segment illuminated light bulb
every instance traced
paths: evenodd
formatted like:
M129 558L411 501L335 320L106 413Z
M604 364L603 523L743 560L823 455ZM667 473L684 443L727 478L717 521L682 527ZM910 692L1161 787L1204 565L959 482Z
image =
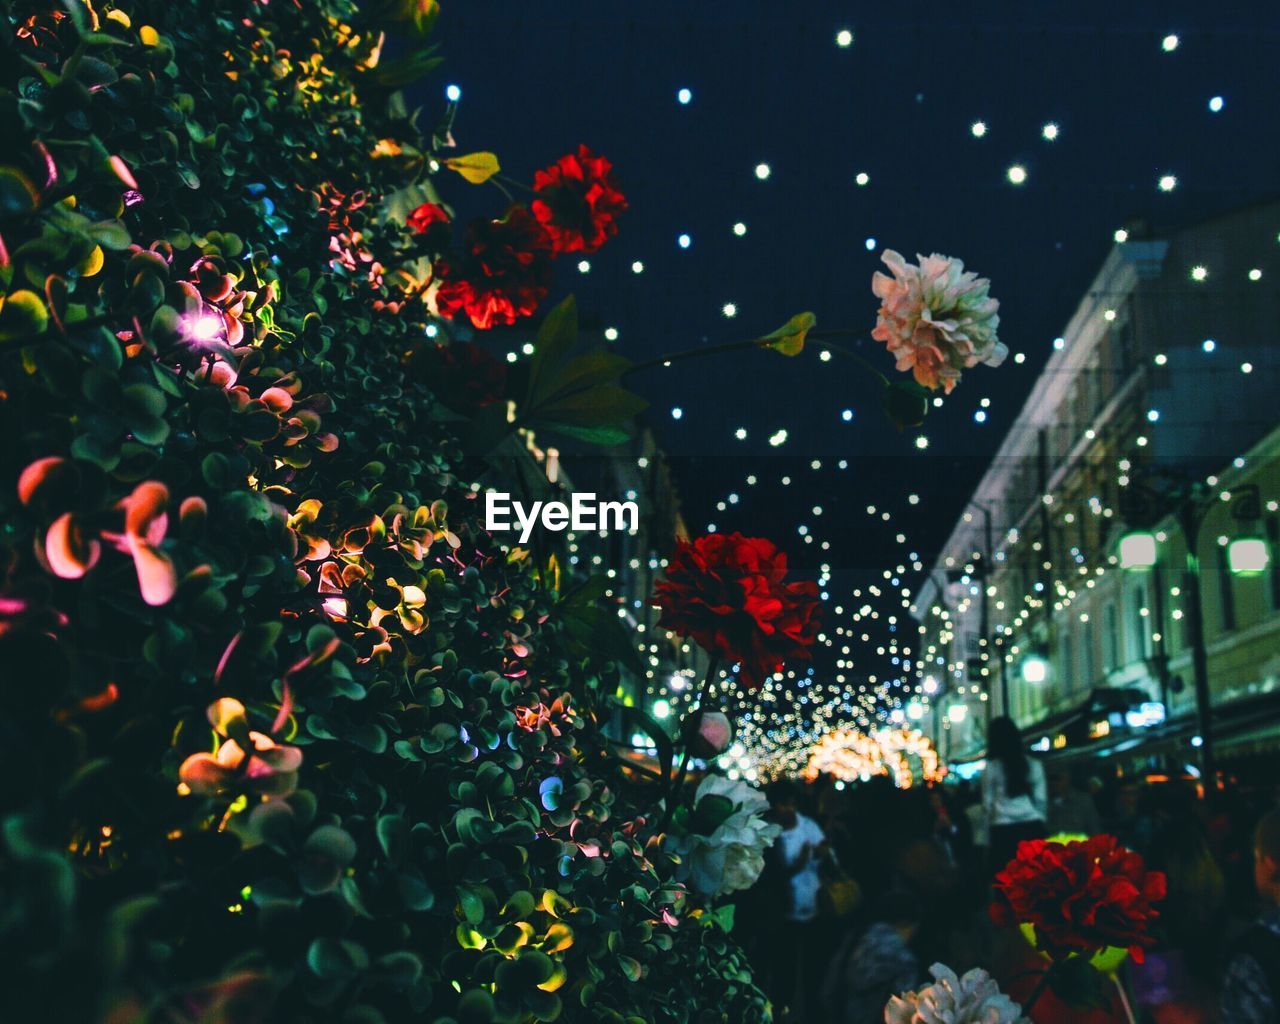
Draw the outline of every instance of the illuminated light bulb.
M745 223L741 222L736 222L733 226L733 232L736 236L741 237L747 233L747 227Z
M870 178L868 173L864 172L860 172L855 176L855 181L858 186L863 187L869 184Z
M919 435L915 440L915 447L920 450L926 450L929 446L929 441L926 435Z
M1007 178L1009 182L1015 185L1021 185L1025 183L1027 179L1027 172L1024 166L1015 164L1010 167L1007 172Z
M837 32L835 39L837 46L844 48L851 46L854 40L854 36L853 32L847 29L843 29Z
M1056 337L1053 341L1053 348L1056 350L1062 350L1065 346L1065 339L1062 337Z
M1149 409L1146 415L1148 421L1153 423L1158 421L1160 417L1159 411L1155 409Z
M690 103L693 95L691 90L688 88L680 88L677 93L677 100L682 105L686 105Z
M1115 231L1113 236L1115 243L1123 243L1127 241L1129 236L1128 231L1122 228Z
M844 409L841 414L841 417L844 422L851 422L854 418L854 411L851 409Z
M1154 357L1155 365L1162 366L1167 364L1167 356L1163 353L1157 353Z
M976 138L983 138L987 133L988 128L985 122L981 120L977 120L971 124L970 129L972 135Z
M1168 53L1172 53L1178 48L1180 41L1178 35L1171 33L1163 38L1161 45L1164 52Z
M1042 129L1042 137L1047 141L1054 141L1058 138L1060 131L1059 126L1053 122L1047 122Z
M1020 364L1024 363L1026 358L1025 353L1019 352L1014 355L1014 361L1016 364Z
M671 410L671 417L675 420L680 420L683 416L683 411L681 407L673 407Z
M188 319L188 331L194 340L204 342L212 341L220 335L223 329L223 322L220 316L212 314L201 314Z
M987 417L987 413L980 409L974 412L973 417L974 421L980 424L985 423Z
M678 236L677 242L680 248L685 249L690 247L692 240L690 234L685 233Z
M619 333L617 329L613 327L610 327L605 330L604 335L605 339L609 341L613 341L617 340Z
M1116 311L1113 309L1109 309L1104 312L1104 319L1108 322L1112 322L1116 319L1117 315Z
M737 312L737 308L735 304L731 302L723 304L722 311L723 315L727 318L732 318L736 316Z
M1243 362L1240 367L1241 372L1245 374L1251 374L1254 368L1252 363L1248 362Z
M759 163L755 169L755 175L760 180L765 180L769 178L771 174L771 169L769 164L765 163Z
M451 102L458 102L462 94L461 88L455 84L448 84L445 90L446 98Z
M1176 176L1172 174L1167 174L1160 177L1158 181L1158 187L1160 191L1167 193L1171 192L1178 186L1178 180Z
M521 351L526 356L534 354L535 349L532 343L527 342L522 345Z
M740 427L735 430L735 438L739 440L745 440L748 435L747 429ZM754 478L748 478L748 483L752 484L755 482Z
M868 251L874 251L876 247L877 243L876 239L873 237L866 238L864 243L865 247Z
M787 429L780 429L769 437L769 445L776 447L780 446L786 442L788 435Z
M1206 280L1208 275L1208 269L1202 265L1198 265L1193 267L1190 273L1191 278L1197 282L1202 282Z
M578 272L585 274L590 272L591 266L590 262L583 258L577 265Z
M1258 268L1253 268L1248 273L1248 279L1252 282L1258 282L1262 277L1262 271Z
M1224 107L1224 97L1217 95L1208 100L1208 108L1211 112L1216 113L1220 112Z
M637 260L633 262L631 269L634 273L639 274L644 271L644 266L643 261Z

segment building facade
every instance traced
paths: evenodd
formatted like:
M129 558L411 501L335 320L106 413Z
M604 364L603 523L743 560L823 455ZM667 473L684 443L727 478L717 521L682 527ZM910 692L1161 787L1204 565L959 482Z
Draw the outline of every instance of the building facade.
M913 603L920 630L919 686L928 724L943 755L956 764L981 758L989 715L1009 713L1041 751L1064 758L1110 754L1193 762L1205 731L1221 754L1270 743L1280 724L1257 712L1280 701L1280 578L1273 551L1280 537L1280 402L1280 303L1280 203L1241 210L1160 238L1118 231L1115 245L1064 331L1019 415Z

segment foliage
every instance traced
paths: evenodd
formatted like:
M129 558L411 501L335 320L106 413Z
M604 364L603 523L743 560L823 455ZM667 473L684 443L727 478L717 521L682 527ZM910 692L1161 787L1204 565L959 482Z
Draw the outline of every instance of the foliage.
M14 1019L217 1021L758 1021L768 1013L721 921L673 881L674 863L642 828L650 792L603 755L620 646L610 628L520 551L507 553L483 530L475 484L508 424L500 421L485 442L433 395L427 336L431 254L404 224L409 210L435 198L434 172L450 187L497 172L491 153L436 159L449 124L423 132L396 89L439 59L418 38L394 61L380 57L384 31L427 33L436 3L122 1L112 5L71 0L66 7L6 1L0 127L6 146L0 184L0 666L5 701L0 849L0 936L7 1009ZM573 310L554 312L526 393L527 417L580 436L617 437L622 366L601 356L571 356Z

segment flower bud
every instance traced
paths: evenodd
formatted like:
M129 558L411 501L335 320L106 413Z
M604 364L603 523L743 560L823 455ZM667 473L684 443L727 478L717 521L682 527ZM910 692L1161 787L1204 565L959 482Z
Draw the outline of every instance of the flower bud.
M724 713L716 711L696 712L689 720L686 730L686 741L693 756L705 759L716 757L727 749L733 738L733 729L729 719Z

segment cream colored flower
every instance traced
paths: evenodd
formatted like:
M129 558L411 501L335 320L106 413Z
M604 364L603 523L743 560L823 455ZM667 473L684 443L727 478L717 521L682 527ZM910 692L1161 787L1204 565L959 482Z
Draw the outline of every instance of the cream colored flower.
M706 898L748 888L754 884L764 867L764 850L774 842L781 830L779 825L765 822L763 815L768 808L768 801L760 791L743 782L710 774L700 783L695 795L690 831L671 838L672 849L682 857L679 877ZM706 822L707 831L697 831L700 822Z
M989 281L964 270L962 261L935 254L928 257L918 256L919 266L907 263L899 253L886 249L881 259L893 274L892 278L878 271L873 276L872 291L882 301L872 338L886 343L888 349L895 357L898 370L912 370L916 382L926 387L950 392L961 377L961 371L981 363L994 367L1000 365L1009 351L997 338L999 302L989 296Z
M936 964L929 969L936 982L918 991L892 997L885 1009L885 1024L1031 1024L1018 1005L1000 991L996 983L985 970L973 969L960 978L946 965Z

